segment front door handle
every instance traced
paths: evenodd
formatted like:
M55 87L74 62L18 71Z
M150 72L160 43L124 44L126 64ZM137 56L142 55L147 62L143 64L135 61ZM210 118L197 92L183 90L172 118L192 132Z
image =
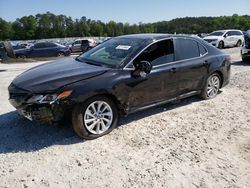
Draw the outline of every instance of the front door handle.
M176 73L176 68L174 67L170 69L170 72L175 73Z

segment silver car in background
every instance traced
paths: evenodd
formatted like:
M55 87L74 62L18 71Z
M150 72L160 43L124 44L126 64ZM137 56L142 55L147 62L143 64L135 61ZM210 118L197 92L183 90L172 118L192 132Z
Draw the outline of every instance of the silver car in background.
M75 40L71 45L70 43L69 47L72 53L79 52L83 52L87 51L92 48L96 46L96 41L92 39L77 39L79 40Z

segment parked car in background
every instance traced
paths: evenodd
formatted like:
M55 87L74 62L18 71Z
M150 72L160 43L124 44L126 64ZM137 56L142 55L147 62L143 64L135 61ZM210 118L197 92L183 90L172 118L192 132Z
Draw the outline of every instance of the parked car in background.
M240 47L244 42L244 36L242 32L243 31L237 30L218 30L220 31L215 31L211 33L205 37L203 39L214 46L221 49L225 47Z
M245 41L241 49L241 54L243 62L244 61L250 60L250 30L243 32L244 34Z
M16 44L12 44L13 51L14 50L16 50L28 48L32 46L34 44L28 43L18 43Z
M199 95L204 99L212 99L219 93L219 89L223 87L229 83L231 59L230 56L210 45L203 40L197 37L162 34L138 34L136 35L129 35L113 38L103 43L74 59L64 59L35 67L23 73L13 80L9 87L10 103L24 116L31 120L37 120L43 122L55 122L61 120L65 114L72 114L72 120L74 129L78 135L86 139L93 139L109 133L117 126L119 115L124 115L175 100L195 95Z
M73 42L73 43L69 45L69 47L72 53L79 52L85 52L91 49L97 45L95 40L91 39L79 39Z
M38 42L29 48L23 49L15 50L15 54L16 58L21 58L40 57L44 57L61 56L69 56L70 54L70 49L67 47L57 43L49 42Z

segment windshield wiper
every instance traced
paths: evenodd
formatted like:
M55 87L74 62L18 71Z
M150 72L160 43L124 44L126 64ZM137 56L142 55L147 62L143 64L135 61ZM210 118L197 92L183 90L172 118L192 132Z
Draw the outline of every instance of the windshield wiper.
M78 55L75 59L76 61L83 62L79 57Z
M81 61L87 64L98 66L103 66L100 64L91 62L85 61Z

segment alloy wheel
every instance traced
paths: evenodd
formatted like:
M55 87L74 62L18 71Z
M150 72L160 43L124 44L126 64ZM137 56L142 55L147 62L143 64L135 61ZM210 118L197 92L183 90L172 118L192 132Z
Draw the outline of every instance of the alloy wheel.
M211 98L215 97L218 93L220 86L220 78L216 75L212 75L208 80L207 92L207 96L210 98Z
M64 54L60 52L60 54L59 52L57 56L60 57L64 56Z
M84 119L83 117L84 123L84 125L89 132L97 135L102 134L107 131L110 127L112 123L113 119L113 112L111 107L107 102L103 101L94 101L87 107L84 113Z

